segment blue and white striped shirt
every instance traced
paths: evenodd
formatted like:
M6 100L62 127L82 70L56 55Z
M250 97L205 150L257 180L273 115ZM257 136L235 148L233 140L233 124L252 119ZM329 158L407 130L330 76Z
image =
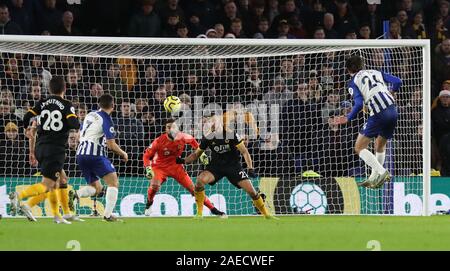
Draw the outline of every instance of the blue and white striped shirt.
M401 79L390 74L374 70L362 70L355 74L349 83L349 92L353 97L355 102L351 112L346 116L349 121L355 118L358 112L362 109L364 103L368 107L370 116L372 116L381 112L390 106L396 106L395 101L388 88L387 83L392 84L392 91L398 91L402 84Z
M106 140L113 139L115 138L114 134L115 134L113 123L110 115L100 109L99 111L91 112L87 115L83 123L83 128L81 132L80 142L77 149L77 156L82 155L107 156L106 145Z

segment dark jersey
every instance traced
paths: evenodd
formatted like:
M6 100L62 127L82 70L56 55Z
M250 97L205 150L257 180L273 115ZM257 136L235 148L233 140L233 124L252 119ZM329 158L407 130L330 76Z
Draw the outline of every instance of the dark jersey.
M78 118L75 113L75 110L70 101L64 99L58 96L49 96L49 97L38 102L33 108L28 110L24 117L24 125L27 127L31 118L35 116L37 117L38 128L37 133L38 134L36 143L37 145L44 144L51 144L57 147L65 147L71 129L79 129L79 123Z
M200 143L200 149L205 150L209 147L211 150L211 165L240 165L240 153L236 146L242 143L243 139L236 133L230 132L224 132L224 134L220 136L216 135L214 136L211 134L205 137L203 137Z

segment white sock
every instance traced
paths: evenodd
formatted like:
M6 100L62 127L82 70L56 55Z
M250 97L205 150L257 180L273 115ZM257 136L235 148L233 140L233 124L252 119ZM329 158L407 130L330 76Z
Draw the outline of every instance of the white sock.
M118 196L118 188L114 187L108 187L106 193L106 205L104 213L104 216L108 218L109 217L110 217L116 204Z
M372 170L379 174L383 174L386 170L377 160L375 156L371 152L366 149L364 149L360 151L359 156L366 164L372 168Z
M384 166L385 158L386 151L385 153L385 151L383 152L376 152L376 154L375 155L377 160L380 164L380 165ZM369 178L373 178L375 174L375 172L372 168L372 172Z
M81 198L91 197L95 195L96 193L96 189L94 187L90 186L86 186L84 187L83 187L77 191L78 196Z

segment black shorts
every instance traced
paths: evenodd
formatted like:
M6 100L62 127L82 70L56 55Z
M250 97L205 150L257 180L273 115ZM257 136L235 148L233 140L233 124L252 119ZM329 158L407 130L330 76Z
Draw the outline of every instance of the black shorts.
M206 170L212 173L215 180L209 185L213 185L216 183L225 176L229 181L229 182L239 189L242 188L237 184L241 181L244 180L249 179L248 175L247 174L240 165L208 165L205 170Z
M44 177L49 178L55 181L57 181L59 177L60 173L63 168L65 160L66 153L65 148L57 147L53 145L44 144L42 145L37 145L35 151L35 155L40 167L41 173Z

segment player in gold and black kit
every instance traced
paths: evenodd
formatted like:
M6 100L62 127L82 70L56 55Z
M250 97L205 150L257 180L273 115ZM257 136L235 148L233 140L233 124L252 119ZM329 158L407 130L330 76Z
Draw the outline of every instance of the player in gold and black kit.
M268 211L260 194L255 189L248 177L256 177L251 157L242 139L238 134L224 127L218 116L213 116L208 120L211 124L211 132L203 137L200 143L200 147L193 153L184 159L182 158L177 158L177 163L181 164L185 163L188 164L198 159L208 147L211 151L211 161L207 166L205 170L201 172L197 178L194 193L197 206L197 217L202 217L203 203L205 196L204 186L207 184L213 185L221 179L225 177L235 186L239 189L243 188L252 199L255 206L266 218L274 218ZM247 173L242 167L240 160L240 154L242 154L247 165Z
M19 193L13 191L10 195L12 212L16 212L20 209L27 218L32 221L36 221L27 205L20 205L20 201L26 198L40 195L50 191L49 198L56 223L67 223L59 214L58 199L56 192L60 193L61 201L68 202L67 187L67 177L63 169L66 151L66 145L68 138L70 129L79 129L79 121L75 113L75 110L70 101L64 99L66 87L65 80L61 77L53 77L50 82L50 89L51 95L47 98L38 102L35 106L26 113L23 120L24 125L27 129L33 116L37 118L37 137L35 150L34 154L31 151L30 156L34 155L36 160L38 161L42 176L42 182L30 186ZM55 204L51 203L53 198Z

